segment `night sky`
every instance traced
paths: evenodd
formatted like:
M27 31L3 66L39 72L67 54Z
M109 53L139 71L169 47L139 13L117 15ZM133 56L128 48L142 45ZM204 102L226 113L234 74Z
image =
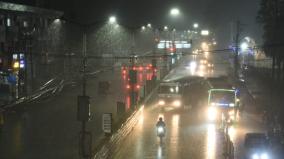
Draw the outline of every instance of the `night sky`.
M244 24L243 33L244 36L249 36L254 37L257 41L261 41L261 27L257 24L255 19L259 5L259 0L28 0L25 1L21 0L10 0L11 2L24 3L35 5L36 1L42 1L41 4L45 7L64 11L66 15L83 23L87 23L100 20L107 19L109 15L117 15L119 23L123 23L125 25L139 26L149 22L157 26L161 27L164 25L174 25L178 28L185 29L192 25L193 22L198 22L202 26L210 29L219 34L229 32L221 38L227 40L230 36L230 23L239 20ZM169 16L169 10L173 7L179 7L183 15L177 19L174 19Z

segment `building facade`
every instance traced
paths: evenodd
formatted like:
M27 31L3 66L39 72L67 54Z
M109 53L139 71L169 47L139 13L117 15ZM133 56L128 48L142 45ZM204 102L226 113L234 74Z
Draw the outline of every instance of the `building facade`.
M28 80L34 83L33 80L37 75L37 70L41 71L40 66L48 62L47 53L59 47L59 45L62 41L58 32L61 32L60 27L57 21L64 14L62 12L29 6L3 2L0 2L0 68L2 79L6 79L3 77L10 75L15 78L7 78L11 80L2 80L0 83L11 85L15 84L16 85L14 89L12 89L14 96L21 96L22 92L27 92ZM16 79L16 84L12 79ZM15 91L19 91L16 94Z

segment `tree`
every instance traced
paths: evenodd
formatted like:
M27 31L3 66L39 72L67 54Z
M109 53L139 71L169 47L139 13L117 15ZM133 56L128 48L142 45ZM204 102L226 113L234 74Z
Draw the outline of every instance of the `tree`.
M284 75L284 58L283 54L280 53L284 51L283 43L284 45L284 37L283 39L284 27L283 19L284 13L283 15L284 7L284 2L279 0L261 0L260 4L260 8L258 13L257 20L260 24L262 24L264 32L263 36L264 44L264 48L265 54L273 58L272 71L272 76L274 79L275 75L275 71L277 71L277 78L278 80L281 76L281 65L282 67L282 71Z

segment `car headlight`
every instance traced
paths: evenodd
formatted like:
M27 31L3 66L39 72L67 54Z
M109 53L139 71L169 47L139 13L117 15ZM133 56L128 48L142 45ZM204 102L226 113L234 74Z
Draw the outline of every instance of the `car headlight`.
M178 100L175 100L173 103L173 105L179 107L181 104L182 103Z
M161 105L165 105L165 101L163 100L159 100L158 104Z
M208 119L211 121L215 120L217 116L217 109L216 108L211 106L211 107L208 108Z

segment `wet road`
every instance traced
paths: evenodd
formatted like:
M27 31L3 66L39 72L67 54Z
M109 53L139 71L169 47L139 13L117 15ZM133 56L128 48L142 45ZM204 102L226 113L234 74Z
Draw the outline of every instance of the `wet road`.
M151 107L146 107L137 125L134 129L132 133L128 136L125 142L122 146L118 146L112 157L112 158L116 159L129 158L142 158L151 159L158 158L156 159L169 158L191 158L195 159L204 158L213 159L219 154L217 146L217 130L214 125L203 122L202 118L198 118L198 113L194 112L161 112L159 108L155 106L149 106ZM156 134L155 124L160 116L164 118L166 125L166 135L161 144Z
M196 110L182 111L164 112L156 105L157 101L153 102L153 104L145 107L138 123L122 145L118 146L113 154L112 158L116 159L131 158L162 159L171 158L184 159L217 159L221 158L223 151L222 152L223 144L223 139L217 125L207 122L206 113L205 109L201 108ZM239 123L229 128L229 135L234 144L235 150L235 158L242 159L244 152L243 142L245 133L252 132L263 132L266 130L262 125L258 115L244 113L241 118ZM166 123L166 135L161 145L159 139L156 135L156 131L155 124L160 116L163 117Z
M112 158L116 159L131 158L162 159L168 158L173 159L175 158L180 159L186 158L187 159L218 159L222 158L223 139L218 131L220 131L216 125L207 122L205 105L206 100L200 96L194 99L199 100L199 103L196 109L188 111L164 112L157 105L157 99L150 104L146 106L143 113L140 117L140 121L134 128L133 132L128 136L123 144L117 146L113 154ZM177 80L188 77L196 76L207 77L217 76L226 74L230 67L228 62L223 58L216 56L209 59L216 66L213 68L201 67L204 57L196 56L197 57L190 56L183 59L180 66L179 66L170 73L165 79L166 81ZM244 139L244 135L249 132L265 132L265 128L261 122L260 115L245 109L243 114L239 118L239 122L229 128L229 135L234 144L235 152L235 158L239 159L243 159L244 149L243 145ZM161 145L156 134L155 124L160 116L164 117L167 127L166 136ZM254 106L249 99L243 98L246 104L246 108L249 109ZM197 92L198 88L191 90L186 90L189 92ZM248 96L245 92L241 96Z

